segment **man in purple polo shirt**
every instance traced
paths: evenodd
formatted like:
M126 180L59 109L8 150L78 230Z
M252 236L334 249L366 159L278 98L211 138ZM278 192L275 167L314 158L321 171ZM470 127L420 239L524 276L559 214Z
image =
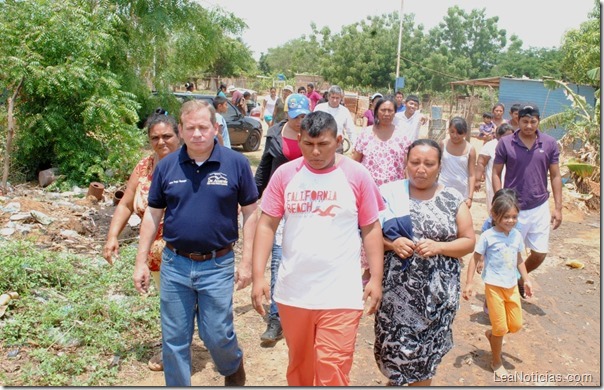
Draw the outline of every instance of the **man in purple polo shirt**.
M160 221L164 217L163 237L167 245L163 252L160 279L160 313L162 329L162 351L166 386L191 386L191 346L196 316L199 335L212 357L218 372L225 377L225 386L244 386L246 379L242 352L233 326L233 288L244 288L251 283L251 253L256 221L254 215L258 193L248 160L240 153L219 145L215 139L218 129L214 107L203 100L189 100L181 106L179 133L185 144L180 150L169 155L157 164L148 196L148 207L143 217L133 279L137 290L142 294L146 293L150 282L146 258ZM238 239L238 206L243 214L243 251L239 267L235 270L233 245Z
M547 255L550 227L550 223L554 230L559 227L562 221L562 184L559 166L559 152L556 140L552 137L539 131L540 114L538 109L535 105L522 107L519 111L519 128L513 135L501 138L496 148L492 179L494 192L502 188L502 173L504 165L506 169L505 180L505 188L511 188L516 191L521 209L519 213L517 227L521 232L527 247L532 251L525 261L528 274L539 267ZM552 214L548 204L549 193L547 189L547 177L549 172L555 207ZM524 282L521 278L518 282L520 293L524 297Z

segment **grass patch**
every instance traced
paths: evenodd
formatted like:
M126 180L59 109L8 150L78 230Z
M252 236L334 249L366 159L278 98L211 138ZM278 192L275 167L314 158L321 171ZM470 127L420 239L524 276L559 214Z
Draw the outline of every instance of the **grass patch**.
M2 277L0 281L0 293L15 291L20 294L20 299L11 301L7 312L0 320L0 341L2 348L2 360L10 363L9 352L19 350L18 358L11 358L19 364L19 369L12 372L0 374L1 384L7 386L61 386L112 385L117 376L117 366L109 364L117 355L121 361L148 359L153 354L152 347L160 338L159 299L157 293L143 299L136 291L132 281L133 266L136 248L131 246L121 248L121 257L114 266L109 266L103 258L43 251L26 241L0 243Z

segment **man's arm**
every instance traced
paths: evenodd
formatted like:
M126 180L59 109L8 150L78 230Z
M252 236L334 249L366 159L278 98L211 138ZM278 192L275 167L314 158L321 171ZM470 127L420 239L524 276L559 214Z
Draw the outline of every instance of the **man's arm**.
M160 209L149 207L147 207L142 220L139 236L139 241L138 250L135 261L135 267L133 276L135 287L140 294L147 294L150 283L150 274L147 262L148 255L159 226L162 217L164 213L164 209Z
M558 163L554 164L550 164L549 169L552 191L553 193L555 206L554 211L551 217L551 223L554 230L560 226L562 222L562 183L560 169Z
M348 136L349 141L350 140L351 144L354 144L355 139L355 135L353 131L355 127L354 121L351 114L349 110L347 110L347 118L345 122L344 123L344 128Z
M369 296L371 299L370 305L367 311L367 315L375 313L381 301L382 295L383 261L384 263L384 249L381 226L379 220L377 220L369 225L361 227L361 234L366 255L369 266L371 276L369 281L365 287L363 298L364 302Z
M238 268L235 273L236 291L244 288L250 284L252 275L251 271L252 265L252 253L255 230L256 230L257 218L255 214L257 207L257 203L255 202L249 205L241 207L241 210L243 218L243 243L242 258Z
M501 177L503 169L504 164L494 164L493 166L492 181L493 193L497 192L498 190L502 188L502 177Z
M264 271L272 248L276 232L281 218L273 217L263 212L257 217L258 219L254 240L252 262L252 294L251 292L252 305L259 314L264 315L265 311L262 302L263 295L270 302L270 289L264 277Z

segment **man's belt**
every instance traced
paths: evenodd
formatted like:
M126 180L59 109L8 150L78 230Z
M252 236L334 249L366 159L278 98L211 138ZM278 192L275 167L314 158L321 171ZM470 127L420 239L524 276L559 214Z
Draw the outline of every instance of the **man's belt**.
M175 253L180 256L186 257L192 260L197 261L204 261L209 260L215 257L220 257L225 255L234 249L232 244L230 244L217 250L212 251L207 253L191 252L185 252L177 250L174 246L166 242L166 247Z

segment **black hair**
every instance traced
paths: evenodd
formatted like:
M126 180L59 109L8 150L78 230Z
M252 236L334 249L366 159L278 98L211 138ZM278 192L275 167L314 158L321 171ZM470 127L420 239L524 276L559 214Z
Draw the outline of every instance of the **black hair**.
M506 132L510 131L514 131L514 128L508 123L503 123L497 127L495 133L497 137L498 138L502 137Z
M519 119L526 116L540 118L540 113L538 107L535 105L527 105L525 106L519 110L518 115Z
M306 92L306 88L304 86L300 86L299 88L298 86L297 93L300 93L302 91Z
M378 98L374 105L374 111L373 109L374 115L374 122L375 124L379 124L378 115L378 111L382 104L386 102L390 102L394 105L393 106L396 113L396 108L397 106L395 98L391 95L389 95L389 96Z
M486 113L483 113L482 117L485 118L492 118L492 114L488 112L484 112Z
M505 105L503 103L499 102L497 103L493 106L492 110L493 112L495 108L500 107L505 111Z
M306 131L311 138L314 138L319 136L323 133L327 131L331 132L335 139L337 136L337 123L334 117L330 114L325 112L320 111L312 112L305 116L301 123L301 131Z
M519 111L521 107L521 104L517 103L515 104L513 104L510 108L510 113L513 113Z
M227 100L225 97L221 96L215 96L213 100L213 104L214 108L216 108L220 105L226 102Z
M467 133L468 132L468 128L467 123L464 118L457 116L453 117L450 121L449 127L453 127L459 135L463 135Z
M188 90L193 90L194 84L190 82L186 82L185 85L185 89Z
M419 107L420 102L419 99L420 98L416 95L411 94L413 95L408 95L406 99L405 98L405 102L413 101L417 103Z
M243 93L243 97L247 99L247 98L251 96L251 93L248 91L246 91Z
M147 135L150 136L150 131L156 124L163 123L169 126L173 129L175 134L178 135L178 126L176 121L173 117L169 115L165 109L158 107L153 114L148 117L145 123L145 127L147 131Z
M520 212L520 208L516 193L517 192L510 188L502 188L495 193L492 201L491 210L492 223L494 227L501 219L506 212L513 208L517 208L515 209Z
M406 155L406 159L408 162L409 155L412 149L417 146L425 145L436 149L438 153L438 160L439 166L441 165L442 155L442 150L437 142L431 139L417 139L408 147Z

